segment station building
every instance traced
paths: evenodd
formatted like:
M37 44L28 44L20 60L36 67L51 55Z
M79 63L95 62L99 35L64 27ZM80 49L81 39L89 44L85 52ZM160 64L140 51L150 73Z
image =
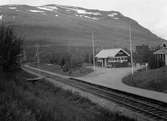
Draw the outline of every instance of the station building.
M124 49L118 48L114 48L116 49L104 49L99 52L95 57L96 57L96 62L99 66L104 67L114 67L123 66L127 66L129 62L128 59L129 61L130 54L126 51Z

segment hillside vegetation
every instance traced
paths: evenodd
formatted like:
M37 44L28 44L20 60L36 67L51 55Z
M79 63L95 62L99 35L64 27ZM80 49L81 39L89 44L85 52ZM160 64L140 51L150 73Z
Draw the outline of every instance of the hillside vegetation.
M91 33L94 32L96 41L95 46L100 47L107 48L116 47L129 48L129 24L131 24L133 44L135 45L148 44L154 46L158 44L162 39L157 36L142 26L134 20L125 16L117 11L105 11L92 9L88 9L70 6L52 5L38 6L16 5L6 6L0 6L1 15L3 16L3 21L8 24L13 25L19 35L30 41L44 40L44 41L57 43L65 45L80 46L91 46Z

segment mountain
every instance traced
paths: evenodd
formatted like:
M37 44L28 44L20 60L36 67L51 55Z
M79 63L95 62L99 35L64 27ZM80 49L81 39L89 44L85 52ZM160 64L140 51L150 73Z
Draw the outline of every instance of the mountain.
M41 6L15 5L10 5L0 6L0 14L3 19L3 23L9 24L13 26L18 35L25 38L26 41L42 41L56 43L64 45L77 46L91 46L91 33L94 32L95 46L106 48L118 47L129 48L129 25L131 26L132 34L133 45L149 44L150 46L154 46L159 44L162 39L151 32L147 29L142 26L134 20L130 18L125 16L119 12L115 11L106 11L91 9L87 9L79 7L67 6L58 5L52 4Z

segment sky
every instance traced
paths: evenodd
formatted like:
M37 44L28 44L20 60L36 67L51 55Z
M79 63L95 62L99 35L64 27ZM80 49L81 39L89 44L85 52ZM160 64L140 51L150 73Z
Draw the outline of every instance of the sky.
M30 5L39 6L49 4L71 5L74 6L87 8L105 10L113 10L121 12L122 14L131 18L137 21L138 23L152 31L154 33L163 38L167 40L167 0L0 0L0 5L13 4L26 4Z

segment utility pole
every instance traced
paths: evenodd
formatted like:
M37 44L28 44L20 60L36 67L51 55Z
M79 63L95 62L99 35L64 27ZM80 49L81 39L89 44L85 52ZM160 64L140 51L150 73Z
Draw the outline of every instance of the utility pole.
M133 60L133 50L132 39L131 35L132 37L131 30L131 24L129 22L129 34L130 46L131 60L131 68L132 78L134 73Z
M94 46L95 48L94 37L94 32L92 32L92 45L93 57L93 69L95 72L95 49Z
M25 49L23 49L23 61L26 61L27 60L26 53Z
M38 69L39 67L40 62L39 51L39 44L36 44L36 53L37 63Z
M73 60L72 56L73 58L71 45L68 40L68 47L69 57L70 61L69 59L70 63L69 61L70 64L69 73L70 76L72 72L72 58Z

